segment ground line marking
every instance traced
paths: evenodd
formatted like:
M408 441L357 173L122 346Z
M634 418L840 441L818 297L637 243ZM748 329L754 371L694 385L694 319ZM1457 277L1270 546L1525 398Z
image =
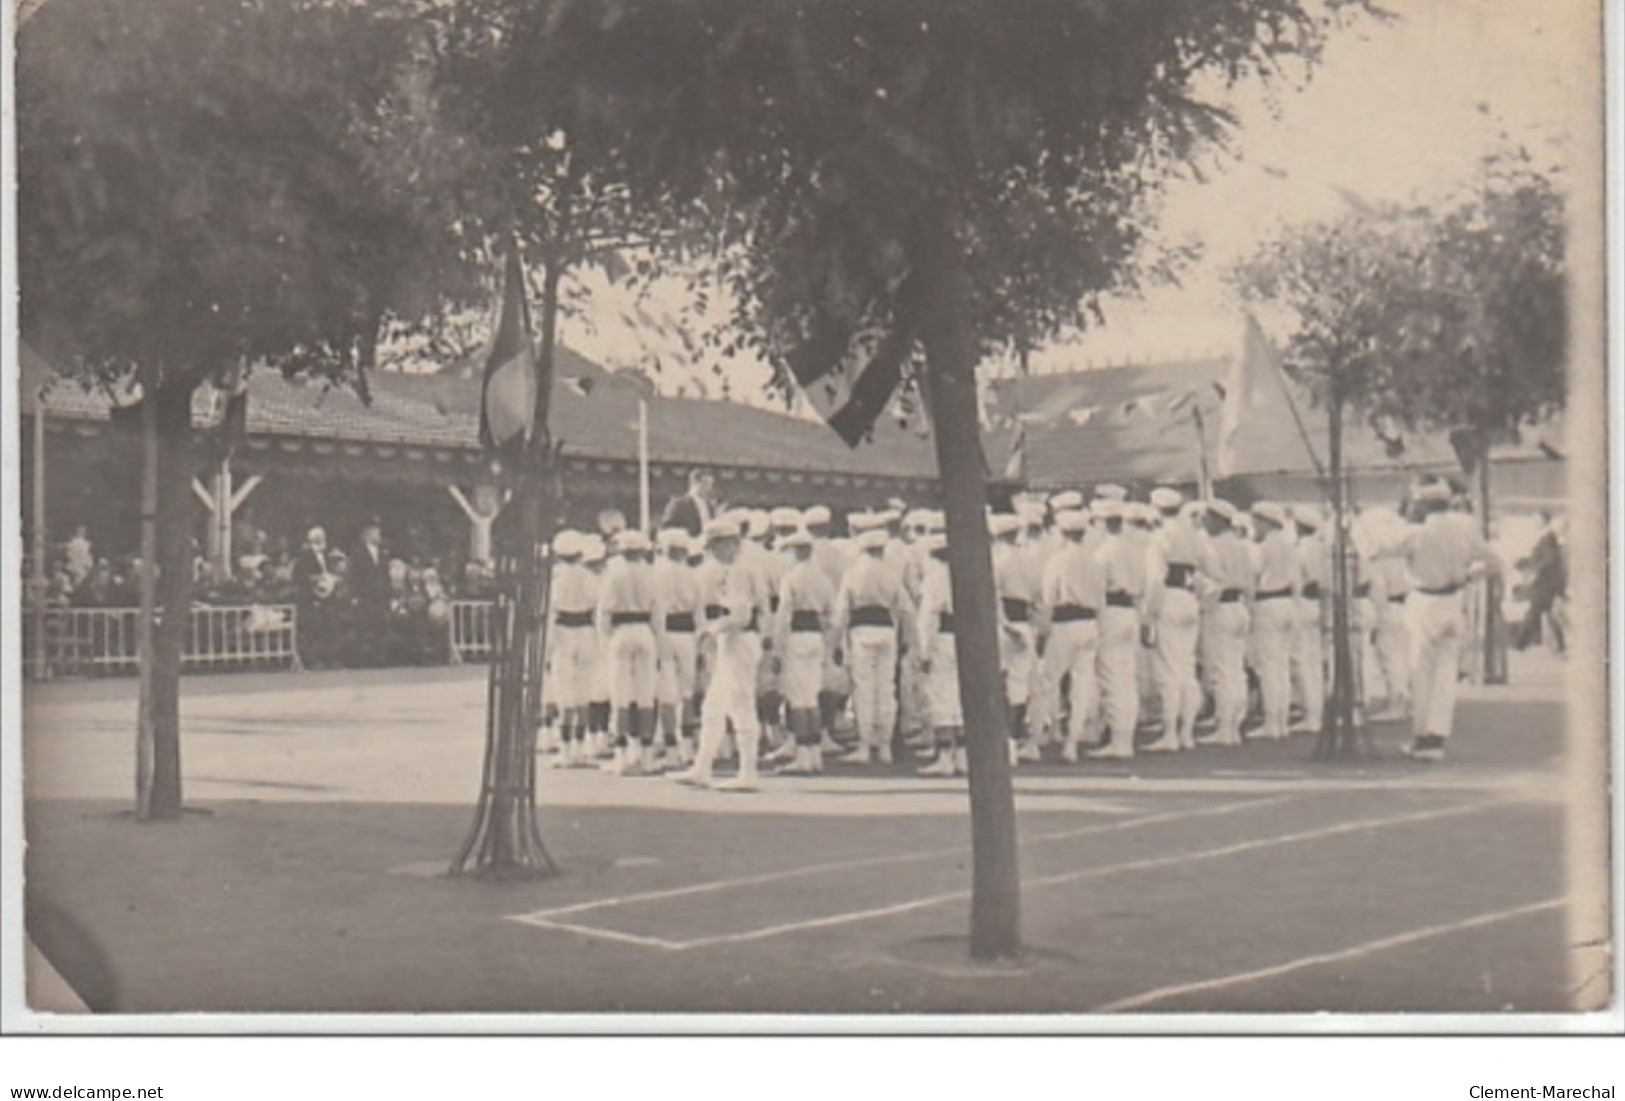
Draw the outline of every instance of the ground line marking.
M1317 954L1258 969L1210 979L1161 987L1127 998L1117 1000L1098 1007L1097 1012L1115 1012L1142 1007L1177 996L1264 980L1319 965L1353 959L1428 939L1558 908L1565 904L1566 899L1560 897L1449 923L1424 927L1331 952Z
M1494 801L1462 807L1441 808L1422 812L1346 822L1312 830L1247 841L1196 852L1141 859L1031 879L1023 882L1023 889L1048 887L1121 873L1207 860L1391 825L1402 825L1475 813L1505 805L1509 801ZM960 890L917 898L883 907L840 913L800 921L679 942L647 938L586 925L549 920L555 914L589 908L576 906L565 911L544 911L510 918L529 924L675 951L756 940L798 931L852 923L914 911L971 897L970 890ZM1280 799L1255 801L1253 805ZM1227 808L1234 809L1242 805L1232 804ZM1118 823L1125 827L1133 823Z
M539 921L592 910L713 892L744 886L751 886L837 871L851 870L919 861L969 853L968 845L881 856L846 862L828 862L777 871L594 900L512 916L512 920L526 920L535 925ZM1233 813L1288 801L1297 795L1282 795L1210 807L1168 812L1035 835L1022 839L1020 844L1039 844L1172 821ZM555 927L575 928L579 926L552 923Z

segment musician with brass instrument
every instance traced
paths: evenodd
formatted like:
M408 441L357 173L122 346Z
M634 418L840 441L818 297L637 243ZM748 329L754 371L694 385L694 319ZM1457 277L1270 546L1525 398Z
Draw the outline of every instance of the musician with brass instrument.
M343 605L340 575L334 570L325 530L314 525L307 533L306 540L295 561L294 578L299 656L306 669L335 668L340 662L336 649L342 624Z

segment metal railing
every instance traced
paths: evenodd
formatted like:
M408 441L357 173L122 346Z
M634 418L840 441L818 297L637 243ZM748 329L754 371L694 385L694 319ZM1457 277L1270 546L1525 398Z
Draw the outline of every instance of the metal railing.
M138 671L138 608L51 608L26 615L23 632L24 668L34 680L68 676L127 674ZM296 609L292 605L198 606L191 608L187 635L183 642L182 669L301 668L297 647Z
M454 664L471 658L488 659L493 651L493 602L489 600L456 600L451 603L451 613L448 624L450 640L449 653Z

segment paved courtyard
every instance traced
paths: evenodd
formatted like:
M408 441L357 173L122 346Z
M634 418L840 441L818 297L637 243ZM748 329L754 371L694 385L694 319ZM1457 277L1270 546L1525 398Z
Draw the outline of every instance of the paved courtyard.
M1096 1014L1221 1012L1556 1012L1597 1004L1607 992L1568 945L1573 873L1566 869L1566 738L1602 735L1564 729L1562 665L1521 658L1511 687L1468 690L1449 763L1422 767L1398 757L1399 728L1377 728L1384 756L1361 765L1313 762L1307 740L1017 774L1026 958L988 967L967 960L969 827L964 783L850 769L811 779L769 778L761 794L742 796L580 771L541 773L542 831L564 874L541 883L486 885L441 876L469 824L482 753L484 674L480 668L200 677L185 682L183 761L191 814L183 822L142 827L130 820L134 686L129 680L58 683L31 688L25 705L29 900L68 914L106 961L119 1011L1046 1013L1076 1015L1074 1027L1090 1028Z

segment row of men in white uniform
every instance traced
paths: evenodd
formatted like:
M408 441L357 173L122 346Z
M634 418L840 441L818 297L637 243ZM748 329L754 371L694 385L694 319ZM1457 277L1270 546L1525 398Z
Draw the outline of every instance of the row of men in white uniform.
M679 529L621 532L611 539L565 531L556 539L547 687L559 719L554 740L558 762L640 774L678 768L677 779L705 786L730 739L741 763L730 788L755 788L764 729L782 773L816 773L825 753L841 747L846 762L890 762L894 725L924 732L936 756L921 772L951 776L965 767L943 515L929 510L853 514L847 539L832 537L829 509L725 512L696 541ZM1213 704L1214 730L1201 744L1240 745L1252 669L1261 699L1262 723L1250 736L1271 739L1318 729L1325 694L1330 556L1317 509L1262 502L1245 513L1225 501L1187 502L1175 489L1158 488L1149 503L1129 502L1121 487L1101 486L1090 503L1072 491L990 516L1004 686L1014 725L1013 760L1037 761L1052 742L1063 760L1131 757L1144 702L1161 716L1161 734L1139 752L1191 750L1204 698ZM1364 648L1360 663L1366 701L1396 712L1415 707L1417 757L1439 759L1453 709L1462 588L1486 559L1474 526L1429 489L1419 507L1444 519L1443 535L1388 510L1370 510L1355 527L1360 550L1354 608ZM829 736L849 700L859 741L849 753ZM1288 725L1295 697L1303 716L1297 728ZM1436 603L1454 601L1454 620Z

